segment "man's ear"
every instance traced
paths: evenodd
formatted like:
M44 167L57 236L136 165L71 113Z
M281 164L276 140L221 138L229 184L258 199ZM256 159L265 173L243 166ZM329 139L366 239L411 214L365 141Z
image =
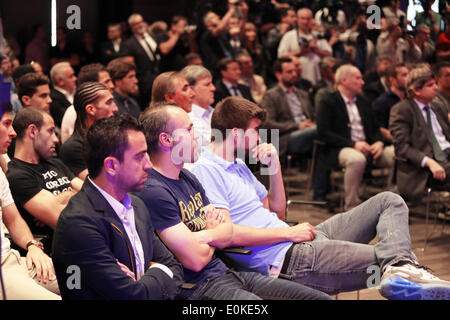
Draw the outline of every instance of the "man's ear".
M30 124L27 129L26 131L30 138L34 139L36 137L39 132L39 130L35 124Z
M171 93L167 93L164 95L164 99L168 102L173 102L173 95Z
M31 101L31 97L30 97L26 95L24 95L23 97L22 95L21 102L22 102L24 106L26 106L30 105Z
M93 104L89 104L87 105L86 105L85 109L87 114L88 114L94 117L95 115L95 108Z
M104 159L104 169L107 174L111 176L115 176L117 174L117 170L120 164L120 163L117 158L110 156Z
M173 140L170 134L166 133L167 132L161 132L158 138L159 142L159 144L164 148L171 148L173 144Z

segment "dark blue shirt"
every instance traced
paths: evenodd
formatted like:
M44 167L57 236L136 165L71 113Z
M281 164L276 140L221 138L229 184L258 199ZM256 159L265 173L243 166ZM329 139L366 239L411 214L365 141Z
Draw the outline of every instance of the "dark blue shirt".
M145 203L150 213L155 230L160 230L168 228L183 222L192 232L196 232L205 229L206 225L206 219L203 207L210 203L201 184L193 174L186 170L182 169L179 180L175 180L165 177L155 170L151 170L147 179L144 190L137 194ZM184 268L184 281L191 283L200 284L207 280L216 278L224 274L228 269L221 260L214 255L209 263L199 272L195 272L191 270Z
M389 126L389 121L390 111L393 106L399 102L400 102L400 98L395 94L389 90L389 91L384 93L375 100L372 105L375 116L376 123L381 127L387 129Z

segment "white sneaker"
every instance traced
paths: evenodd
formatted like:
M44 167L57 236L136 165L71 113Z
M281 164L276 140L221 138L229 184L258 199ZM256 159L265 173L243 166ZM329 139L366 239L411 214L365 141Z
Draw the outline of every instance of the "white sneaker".
M406 262L402 262L394 266L388 266L383 274L379 290L381 295L388 299L411 300L450 300L450 282L440 279L429 272L426 267L421 266Z

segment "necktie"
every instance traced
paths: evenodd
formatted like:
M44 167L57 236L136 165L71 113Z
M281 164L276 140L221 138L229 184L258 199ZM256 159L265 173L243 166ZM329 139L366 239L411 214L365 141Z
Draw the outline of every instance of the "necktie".
M234 92L234 96L239 96L239 93L237 85L233 85L232 88L232 89Z
M150 57L149 55L151 61L155 61L157 58L154 53L151 47L151 46L147 40L145 36L143 36L143 39L150 53Z
M439 162L446 162L446 156L444 152L442 150L435 136L431 120L430 109L431 108L427 105L425 108L427 119L427 125L430 137L431 137L431 141L432 145L433 153L435 160Z

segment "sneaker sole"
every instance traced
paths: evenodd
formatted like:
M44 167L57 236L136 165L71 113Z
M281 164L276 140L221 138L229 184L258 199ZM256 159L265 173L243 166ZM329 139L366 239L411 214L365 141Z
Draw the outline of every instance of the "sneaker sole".
M437 284L429 284L412 282L403 278L395 277L391 277L383 280L380 285L380 291L381 295L388 299L401 300L450 300L450 287L444 287Z

